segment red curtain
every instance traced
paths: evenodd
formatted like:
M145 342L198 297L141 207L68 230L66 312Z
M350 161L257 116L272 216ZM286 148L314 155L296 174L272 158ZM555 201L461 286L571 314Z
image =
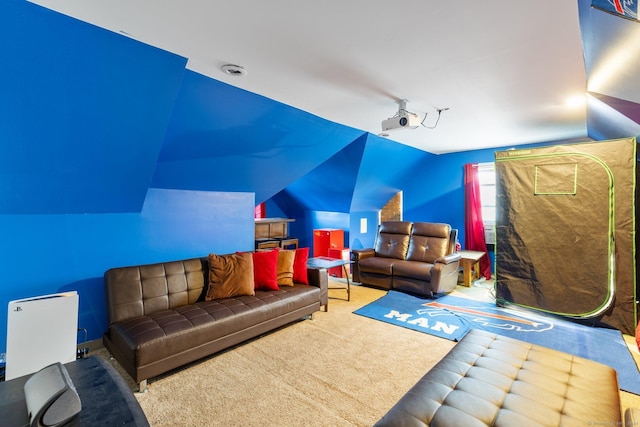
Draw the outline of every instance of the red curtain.
M487 279L491 279L491 267L485 240L484 227L481 210L480 187L478 176L478 164L465 164L464 170L465 208L465 249L485 252L485 254L480 260L480 274Z

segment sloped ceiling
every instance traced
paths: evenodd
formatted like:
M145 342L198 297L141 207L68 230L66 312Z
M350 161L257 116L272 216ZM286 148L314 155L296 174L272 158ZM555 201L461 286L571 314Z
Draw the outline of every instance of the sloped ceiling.
M35 3L188 58L187 69L306 112L329 121L376 135L381 132L381 121L394 115L398 109L396 101L407 98L409 110L424 118L424 127L391 133L389 139L432 153L442 153L587 136L585 103L573 108L566 105L568 97L584 95L586 84L577 1L543 0L520 2L515 6L512 0L466 1L404 0L388 2L366 0L307 2L292 0L214 2L205 0L161 2L154 0L31 0ZM226 63L239 64L249 72L245 77L229 77L219 68ZM436 129L425 129L436 124L437 109L446 107Z
M187 70L159 159L152 183L152 187L198 190L237 191L256 192L256 203L264 201L305 175L361 136L362 131L335 124L302 111L234 87L191 71Z
M287 187L286 189L274 196L273 200L285 211L296 212L310 210L341 212L349 213L360 168L360 164L367 141L367 135L363 135L354 142L338 152L325 162Z
M24 2L10 1L0 4L0 56L4 59L0 71L0 207L0 214L41 214L139 212L143 205L156 164L183 75L186 59Z
M584 54L584 60L587 73L587 88L589 92L597 93L633 102L640 103L640 84L638 84L638 76L640 72L640 21L627 19L589 7L587 2L582 1L580 11L580 16Z
M590 7L590 2L581 0L579 8L585 66L587 72L588 108L588 133L590 137L597 140L636 136L640 135L640 84L638 80L640 73L640 22Z
M640 24L593 8L588 0L525 2L515 12L508 1L470 2L400 1L391 12L362 1L346 4L332 0L318 7L282 0L272 3L238 2L221 5L203 1L158 5L154 2L41 0L37 1L108 30L67 17L25 1L3 3L2 37L13 42L0 45L5 62L1 70L3 95L0 100L2 138L10 143L1 145L0 198L3 213L139 212L149 187L192 190L254 192L259 203L283 191L294 200L311 191L335 197L317 197L313 208L339 211L377 209L396 191L399 180L409 180L414 160L431 161L436 153L586 137L601 139L638 135L640 55ZM434 107L449 107L435 129L399 132L388 138L377 137L380 120L394 114L393 100L405 97L432 120ZM250 74L240 79L222 74L218 66L227 61L247 66ZM564 96L587 91L589 108L565 109ZM337 177L339 184L319 174ZM379 169L386 162L395 167Z
M596 140L602 140L623 138L640 135L640 121L637 119L640 112L639 104L634 103L616 98L598 94L591 93L589 97L588 106L588 124L590 137Z

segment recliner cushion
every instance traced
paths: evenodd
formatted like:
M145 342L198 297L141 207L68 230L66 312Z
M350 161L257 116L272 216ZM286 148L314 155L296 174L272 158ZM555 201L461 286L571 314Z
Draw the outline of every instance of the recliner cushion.
M387 221L380 224L374 248L376 256L398 259L405 259L409 243L409 238L412 226L412 222L406 221Z
M405 235L409 235L411 232L413 224L411 221L385 221L380 224L378 232L381 233L400 234Z
M435 237L448 239L450 235L451 229L450 224L441 223L419 222L415 222L413 226L411 234L414 235L418 235Z
M378 236L375 249L376 257L383 257L397 259L405 259L405 258L409 244L409 235L394 234L380 233Z
M438 258L446 256L449 243L448 239L444 239L435 237L422 236L412 235L410 242L407 257L406 259L410 261L432 263Z
M386 275L391 276L394 262L399 260L377 256L365 258L359 261L360 272L365 273L369 273L382 274Z
M400 260L393 263L393 277L402 277L426 281L427 282L431 282L431 273L433 266L433 264L425 262L409 261L402 261Z
M412 232L410 239L409 247L406 260L432 263L438 258L446 256L450 245L450 238L451 228L449 224L435 223L415 223Z

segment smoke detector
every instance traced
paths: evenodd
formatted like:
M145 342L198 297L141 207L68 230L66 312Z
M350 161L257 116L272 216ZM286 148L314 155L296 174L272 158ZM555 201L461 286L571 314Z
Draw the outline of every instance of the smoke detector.
M222 66L221 65L221 69L225 74L233 76L244 76L248 73L247 72L245 68L241 66L232 64L226 64Z

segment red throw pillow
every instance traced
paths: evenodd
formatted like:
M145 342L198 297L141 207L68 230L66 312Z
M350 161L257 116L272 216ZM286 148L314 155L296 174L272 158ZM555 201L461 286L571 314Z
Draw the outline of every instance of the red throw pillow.
M274 250L268 251L260 251L252 252L254 272L254 290L279 290L279 287L277 283L277 271L276 269L278 257L278 253Z
M309 247L295 249L295 253L293 269L293 279L294 283L298 283L302 284L309 285L307 270L307 264L309 252Z

